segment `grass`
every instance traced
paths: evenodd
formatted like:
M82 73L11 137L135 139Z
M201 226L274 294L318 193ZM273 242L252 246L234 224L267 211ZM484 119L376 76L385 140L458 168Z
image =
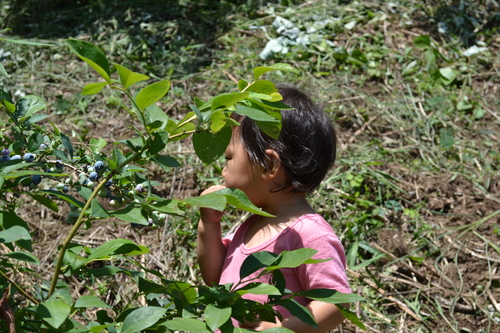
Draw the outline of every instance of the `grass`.
M172 79L173 87L161 107L172 117L181 117L194 96L206 98L217 92L227 91L253 67L271 62L287 62L301 70L300 75L274 74L273 80L292 83L309 91L332 115L337 125L339 140L339 161L321 187L310 199L315 208L331 222L345 246L352 288L368 299L355 308L371 332L493 332L499 323L500 284L498 274L500 233L498 215L500 210L499 143L500 38L498 33L499 7L493 2L465 1L431 1L365 2L341 1L276 2L268 5L262 1L173 1L167 16L162 16L165 7L153 1L81 1L76 8L39 7L36 2L29 0L3 3L1 28L12 28L1 37L37 39L58 47L30 47L14 44L1 44L2 62L11 78L0 77L0 87L11 92L41 95L47 100L53 121L71 132L75 141L99 135L115 141L119 132L128 133L118 121L109 121L109 115L126 115L116 94L85 98L79 94L83 84L94 81L96 76L61 47L61 38L81 38L98 44L116 60L151 76ZM158 241L168 250L166 258L159 255L162 249L154 247L151 267L158 267L172 278L194 280L198 276L194 253L196 216L187 221L171 218L171 228L162 235L143 231L129 237L139 237L148 244ZM207 169L192 154L192 148L186 143L175 152L186 163L176 176L157 174L165 183L164 193L193 196L219 178L221 165ZM269 39L276 39L288 50L263 60L259 55ZM272 25L277 15L286 18L296 28L283 35ZM228 231L240 217L235 211L224 222Z

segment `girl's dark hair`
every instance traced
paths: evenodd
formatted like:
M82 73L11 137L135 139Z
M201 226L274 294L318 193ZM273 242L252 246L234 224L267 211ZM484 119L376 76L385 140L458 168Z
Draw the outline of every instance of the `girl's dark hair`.
M267 169L272 165L269 155L265 153L265 149L273 149L280 156L280 162L286 173L287 179L285 183L276 188L276 192L283 190L294 193L302 192L307 193L317 188L334 163L336 155L336 136L334 127L329 117L307 94L296 88L287 86L279 86L278 91L283 97L282 101L293 109L281 110L282 118L282 128L278 140L271 138L260 130L255 122L246 116L237 120L242 124L238 129L241 139L252 161L261 165Z

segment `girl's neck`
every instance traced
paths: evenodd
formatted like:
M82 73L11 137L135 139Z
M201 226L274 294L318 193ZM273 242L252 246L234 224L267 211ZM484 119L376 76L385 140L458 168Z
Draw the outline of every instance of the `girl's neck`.
M245 245L248 247L254 247L260 245L281 232L298 218L303 215L310 214L314 214L315 212L308 203L305 198L305 194L300 193L290 194L284 194L280 193L275 193L274 198L269 204L262 208L267 212L275 216L276 217L266 217L260 216L250 227L245 237Z

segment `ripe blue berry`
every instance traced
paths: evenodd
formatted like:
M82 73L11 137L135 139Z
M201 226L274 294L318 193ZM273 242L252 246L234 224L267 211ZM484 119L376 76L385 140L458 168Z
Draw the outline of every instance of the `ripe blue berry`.
M44 150L48 147L43 143L41 143L38 149L39 150Z
M31 153L26 153L24 156L24 160L28 162L33 162L35 158L35 155Z
M62 170L64 166L62 161L61 160L57 160L55 164L55 166L57 169L61 169Z
M10 160L10 157L7 155L2 155L0 159L0 162L5 162Z
M97 161L94 165L94 169L98 172L99 172L103 171L105 166L104 164L105 163L101 161Z
M6 156L10 155L10 153L9 149L5 148L1 150L0 154L3 155L8 155Z
M62 189L62 190L64 193L68 193L69 192L69 188L66 184Z
M41 183L42 179L42 176L40 175L33 175L31 179L31 180L34 184L38 184L37 185Z
M113 185L113 181L111 179L109 180L105 183L105 186L109 188L110 187Z
M21 156L19 155L15 155L13 156L12 156L11 160L16 160L21 159Z
M97 172L94 171L89 174L89 179L92 181L96 181L98 179L98 175Z

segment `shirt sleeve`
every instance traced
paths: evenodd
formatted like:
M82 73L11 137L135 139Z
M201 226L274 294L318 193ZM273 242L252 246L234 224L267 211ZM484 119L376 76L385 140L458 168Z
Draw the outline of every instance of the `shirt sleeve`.
M325 262L312 264L305 264L296 268L298 276L304 290L324 288L337 290L342 293L351 293L351 289L348 282L346 271L346 261L343 247L336 235L332 231L332 235L323 235L320 237L314 237L304 240L304 247L317 250L319 252L312 258L317 259L327 259L331 258L331 260Z

